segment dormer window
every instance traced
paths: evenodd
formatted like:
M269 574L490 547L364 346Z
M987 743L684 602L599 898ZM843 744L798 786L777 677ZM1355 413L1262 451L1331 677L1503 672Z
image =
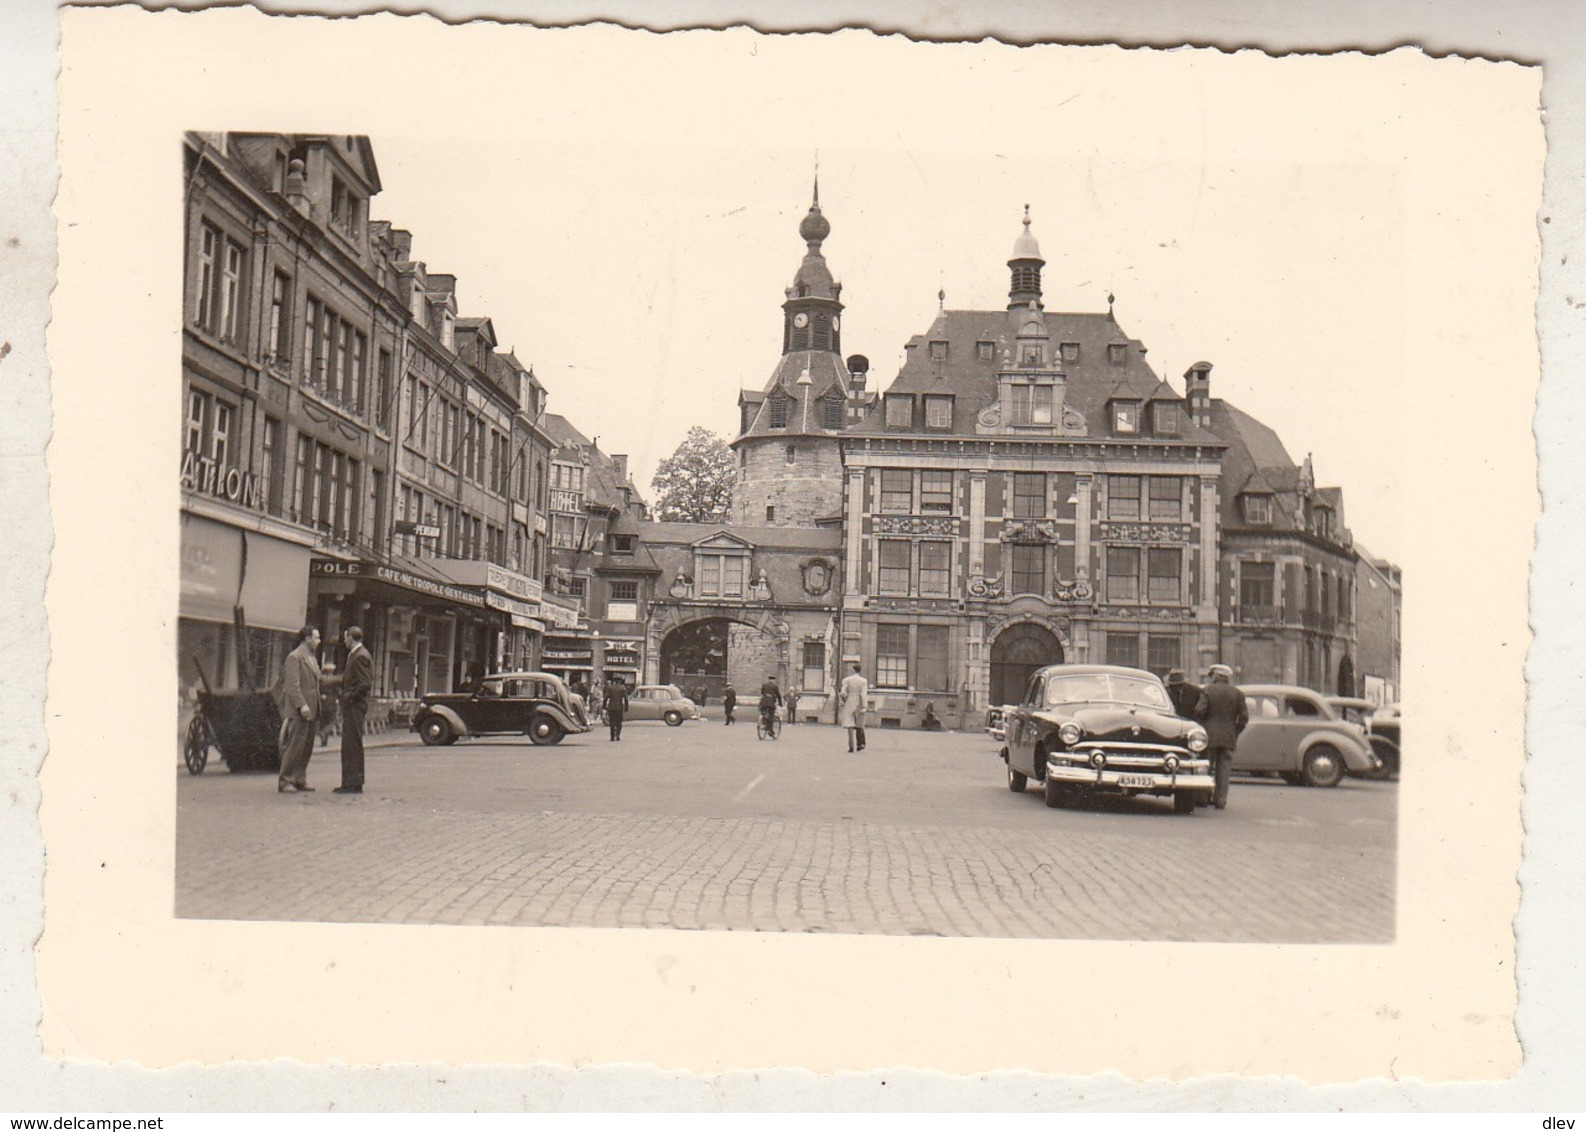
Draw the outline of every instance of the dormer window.
M1008 385L1009 419L1013 425L1051 425L1054 418L1054 385L1049 382L1013 382Z
M926 428L934 430L949 430L952 426L953 398L949 396L927 395L924 399L925 406Z
M929 348L929 355L932 361L937 361L946 360L948 353L948 343L942 340L930 341Z
M909 429L913 422L913 396L904 394L888 394L885 399L885 416L887 428L896 429Z
M822 401L822 426L829 430L841 430L844 425L845 399L840 396L829 396Z
M1253 525L1270 525L1272 521L1272 497L1268 494L1246 494L1242 496L1243 515L1246 523Z
M776 429L787 428L788 398L778 393L769 400L769 427Z
M610 534L608 538L609 551L613 554L630 555L634 553L635 541L635 536L631 534Z
M985 361L993 361L995 356L994 343L990 341L981 340L976 342L976 351L978 360Z
M1113 432L1120 435L1129 435L1138 434L1140 429L1140 403L1136 401L1114 401L1112 404Z
M1152 424L1155 435L1163 437L1176 437L1182 433L1182 412L1178 403L1169 401L1157 401L1152 403Z
M1108 345L1108 359L1110 364L1115 365L1123 365L1126 358L1126 344L1116 343Z

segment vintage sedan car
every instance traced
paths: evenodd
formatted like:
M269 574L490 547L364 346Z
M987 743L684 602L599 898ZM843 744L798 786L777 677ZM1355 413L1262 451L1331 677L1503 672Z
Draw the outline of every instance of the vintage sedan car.
M1005 721L1009 712L1013 710L1012 705L996 705L987 708L985 728L988 735L994 740L1000 743L1005 740Z
M696 720L702 718L698 705L684 694L677 685L640 685L630 691L627 713L625 717L627 721L649 720L662 720L670 726L679 726L686 720Z
M425 694L413 716L412 726L426 745L445 745L467 736L505 733L526 734L535 745L555 745L567 734L587 732L590 728L580 697L571 692L559 677L545 672L516 672L488 675L463 692Z
M1009 709L1004 724L1006 741L1001 750L1010 791L1022 792L1031 779L1042 784L1047 805L1054 808L1088 794L1171 796L1175 812L1186 813L1211 801L1214 782L1205 752L1208 740L1204 728L1175 714L1161 679L1146 671L1119 666L1059 664L1040 669L1031 677L1023 702Z
M1352 697L1328 696L1325 700L1339 717L1361 729L1371 749L1377 756L1381 764L1377 771L1364 775L1371 778L1388 779L1398 775L1400 760L1400 735L1397 705L1379 705L1369 700Z
M1336 715L1323 695L1303 687L1283 685L1243 685L1250 722L1239 738L1231 768L1235 772L1275 773L1291 784L1334 787L1349 773L1367 777L1379 772L1382 764L1359 728Z

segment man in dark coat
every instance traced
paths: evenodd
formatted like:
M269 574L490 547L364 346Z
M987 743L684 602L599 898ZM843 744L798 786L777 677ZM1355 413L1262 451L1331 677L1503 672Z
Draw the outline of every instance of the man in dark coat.
M320 641L319 629L306 625L299 633L297 646L285 659L282 676L285 720L277 792L313 792L306 782L306 769L312 753L316 721L320 713L321 673L316 654Z
M1187 719L1196 719L1195 713L1202 690L1200 686L1188 682L1182 669L1174 668L1167 674L1166 688L1176 713L1181 717Z
M725 686L723 700L725 719L724 726L731 726L734 722L734 713L737 702L737 695L732 685L729 681Z
M610 741L620 741L623 723L628 702L628 692L624 682L620 676L612 676L607 684L605 691L605 711L610 733L609 737Z
M1194 716L1205 726L1208 737L1208 755L1213 764L1215 777L1213 804L1219 810L1226 808L1231 762L1239 735L1248 723L1248 711L1243 693L1232 682L1232 669L1225 665L1217 664L1210 668L1211 682L1201 691Z
M343 639L347 649L345 671L340 677L342 721L341 742L341 783L333 792L344 794L362 794L365 779L363 733L373 682L372 653L363 645L363 632L359 626L351 626L344 632Z

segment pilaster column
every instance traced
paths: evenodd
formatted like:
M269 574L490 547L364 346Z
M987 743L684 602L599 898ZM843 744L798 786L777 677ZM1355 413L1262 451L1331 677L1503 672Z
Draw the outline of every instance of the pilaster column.
M984 576L985 514L986 471L979 469L970 472L969 521L969 553L968 572L971 577Z
M1217 481L1215 477L1206 476L1200 478L1201 500L1200 559L1200 596L1198 618L1204 622L1216 622L1218 615L1218 587L1221 580L1219 546L1220 512Z
M1101 580L1091 574L1091 539L1093 526L1092 505L1092 493L1094 485L1094 476L1090 473L1080 473L1076 478L1076 491L1077 501L1075 519L1075 553L1076 575L1088 578L1099 595Z
M845 597L856 597L862 592L861 577L862 551L865 538L864 525L864 469L852 469L848 472L844 529L846 534L846 570Z

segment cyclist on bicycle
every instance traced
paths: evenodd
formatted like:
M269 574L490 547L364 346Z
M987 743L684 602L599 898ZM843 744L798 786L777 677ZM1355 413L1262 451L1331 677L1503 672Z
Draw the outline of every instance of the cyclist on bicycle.
M775 676L768 676L760 691L759 710L761 719L769 731L776 716L776 709L782 705L783 698Z

